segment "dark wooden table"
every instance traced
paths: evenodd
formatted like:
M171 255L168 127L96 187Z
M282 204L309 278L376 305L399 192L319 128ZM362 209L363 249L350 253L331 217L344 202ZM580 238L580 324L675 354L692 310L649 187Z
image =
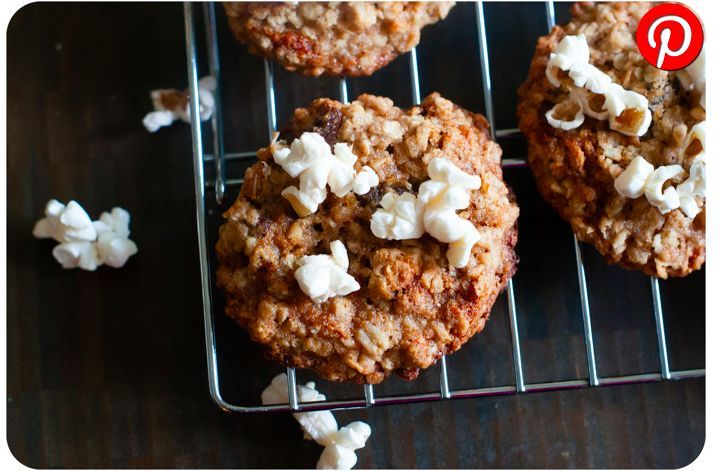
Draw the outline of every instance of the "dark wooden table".
M149 90L185 86L186 72L181 4L41 4L28 5L16 14L8 28L8 205L7 430L9 447L17 459L30 467L314 467L321 447L303 440L297 424L288 414L244 416L222 413L208 397L197 254L189 126L180 123L151 135L142 128L141 119L150 108ZM687 381L377 408L335 413L341 423L365 419L374 429L368 446L359 453L359 467L681 467L697 457L704 442L704 380ZM522 208L519 274L515 277L526 380L530 382L587 377L575 267L569 230L538 197L526 168L506 171ZM585 249L600 374L609 375L659 370L647 278L606 265L589 247ZM100 268L97 272L63 271L51 257L52 242L34 240L30 233L48 198L79 200L93 216L118 204L132 213L132 237L141 249L123 269ZM458 5L446 21L426 31L419 49L423 92L437 90L470 109L483 110L472 5ZM495 100L499 128L514 127L515 88L525 75L535 38L545 30L541 4L486 6L492 51ZM261 62L236 44L220 19L227 149L247 151L265 143L266 126ZM704 274L662 283L672 367L697 368L704 366ZM487 329L450 360L451 387L513 384L506 304L499 300ZM278 368L264 360L239 328L220 320L226 343L241 366L234 373L237 382L256 394ZM319 95L337 96L334 79L305 79L279 71L277 79L279 116ZM388 95L404 106L411 104L407 63L403 57L369 79L351 80L351 95L366 91ZM437 374L433 369L411 386L392 378L381 390L435 389ZM523 144L503 144L507 156L523 155ZM329 394L336 386L324 383L319 387Z

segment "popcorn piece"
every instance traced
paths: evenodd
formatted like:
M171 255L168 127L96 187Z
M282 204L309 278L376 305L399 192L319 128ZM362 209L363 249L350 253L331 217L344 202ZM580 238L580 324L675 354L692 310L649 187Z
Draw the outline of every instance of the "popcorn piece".
M98 256L95 244L87 241L77 241L75 242L68 242L57 245L52 252L55 259L66 269L79 268L90 271L94 271L102 263Z
M326 445L334 444L338 444L350 449L354 450L363 448L367 440L371 434L371 429L369 425L363 422L355 421L326 437Z
M98 237L97 247L99 259L105 264L115 268L120 268L127 262L130 257L138 252L138 248L134 242L113 232L107 232Z
M610 76L591 64L587 63L580 63L575 65L569 70L569 75L573 80L575 86L577 87L584 88L594 93L602 94L607 92L612 82L612 80Z
M608 119L609 113L605 106L605 96L601 94L593 93L583 88L574 88L570 93L570 99L577 102L581 107L584 114L593 118L600 120Z
M328 184L332 192L340 198L344 196L352 190L355 176L354 165L357 160L357 156L352 153L351 149L348 145L341 143L337 143L334 147L333 163L332 163L328 177Z
M706 198L706 126L705 122L700 122L694 126L690 132L688 139L683 151L687 157L693 157L689 173L689 178L677 186L676 189L680 199L680 207L687 217L692 218L696 217L701 211L695 197Z
M433 179L420 184L418 203L422 206L424 230L438 240L450 244L447 254L448 260L456 268L462 268L468 264L472 248L481 238L480 233L472 223L456 214L456 210L466 209L469 205L469 194L467 190L475 190L480 188L481 180L479 176L470 175L455 166L451 161L441 158L433 158L428 165L428 175Z
M47 203L45 213L46 217L38 221L33 230L33 235L37 238L52 238L59 242L92 241L96 239L97 235L96 230L90 218L84 209L76 201L70 201L68 205L64 205L56 200L51 200Z
M644 190L645 195L650 204L656 207L664 214L680 206L680 198L675 188L670 186L663 190L662 189L666 181L672 178L679 176L684 172L680 165L669 165L657 168L648 178L645 185Z
M182 91L174 89L160 89L149 92L155 111L149 113L143 118L142 123L149 132L156 132L162 127L168 126L178 119L186 122L190 122L189 90ZM215 106L214 92L217 86L215 77L210 76L200 79L198 89L200 121L208 121L214 112Z
M421 237L424 232L424 228L422 218L422 211L416 196L410 193L402 193L400 196L393 192L389 192L382 199L380 203L381 208L376 210L372 217L370 225L372 232L378 238L390 240L398 240L415 239Z
M348 265L348 257L345 247L341 241L337 240L330 243L332 255L321 255L305 256L298 260L299 268L295 271L294 275L302 291L316 303L321 303L332 297L343 296L360 289L360 285L352 276L347 273Z
M550 55L546 71L546 77L551 84L556 87L560 87L561 83L558 77L558 70L568 72L574 65L588 63L590 57L589 48L584 34L565 36L559 43Z
M325 448L316 466L317 469L329 469L348 470L353 468L357 461L356 453L351 449L341 445L334 444L326 447Z
M584 122L585 116L584 118L583 108L579 101L565 100L555 106L545 114L546 119L551 126L557 129L570 130L577 128Z
M614 130L630 136L640 136L646 133L652 121L652 117L648 101L644 96L632 91L626 90L619 85L614 83L610 87L605 95L605 106L609 113L609 127Z
M352 189L355 194L360 195L366 194L374 187L379 186L379 180L378 176L372 168L368 166L364 166L354 179Z
M164 110L149 112L143 119L142 122L147 131L153 133L158 131L162 127L170 126L176 118L174 113L172 111Z
M328 144L320 134L306 132L292 142L289 148L281 147L273 150L274 161L279 165L292 177L300 177L299 189L291 186L283 190L282 195L289 201L298 215L304 217L314 213L327 196L326 183L337 197L343 197L354 189L356 184L356 194L366 194L373 186L378 185L378 177L370 167L366 167L359 173L360 177L357 184L357 176L354 168L357 158L348 145L343 143L336 143L332 154Z
M629 165L615 180L614 185L617 192L622 196L630 198L638 198L644 194L646 182L649 177L654 171L654 166L640 156L636 156Z

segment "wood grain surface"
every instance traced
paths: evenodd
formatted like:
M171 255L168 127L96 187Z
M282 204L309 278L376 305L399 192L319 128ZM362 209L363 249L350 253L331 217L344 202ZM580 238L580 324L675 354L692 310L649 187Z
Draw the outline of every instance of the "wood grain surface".
M244 416L222 413L208 398L196 235L190 132L183 122L149 135L140 122L151 106L148 94L153 88L186 87L182 4L33 4L22 8L12 20L7 33L8 89L8 197L7 435L9 448L19 461L30 467L132 467L303 468L315 466L321 448L305 440L290 414ZM340 423L365 419L374 432L358 459L360 468L682 467L697 457L704 442L704 380L687 381L376 408L335 413ZM519 254L521 261L515 280L526 382L587 377L572 240L568 228L539 198L527 168L506 171L521 207ZM658 371L659 363L648 278L605 265L594 250L584 247L600 375ZM48 198L76 199L94 216L119 204L132 213L132 237L141 249L123 269L101 268L97 272L63 271L51 257L52 242L34 240L30 233ZM424 31L419 54L423 94L436 90L469 109L483 111L473 4L460 4L443 22ZM515 88L524 79L536 38L546 31L542 4L486 4L498 128L514 128ZM234 41L218 7L226 145L229 151L253 150L267 141L262 62ZM704 273L662 283L671 362L674 369L704 367ZM500 298L485 331L449 359L451 388L513 384L507 306ZM250 402L281 368L263 359L258 348L231 321L218 317L225 391ZM338 97L336 80L304 78L276 69L279 120L317 96ZM389 96L404 107L411 104L407 58L403 56L372 77L350 80L350 97L365 91ZM437 390L437 372L434 368L410 385L393 378L376 390L383 392ZM331 396L361 394L360 389L320 383L319 388ZM523 156L523 143L502 141L507 158ZM558 5L558 20L566 19L566 6Z

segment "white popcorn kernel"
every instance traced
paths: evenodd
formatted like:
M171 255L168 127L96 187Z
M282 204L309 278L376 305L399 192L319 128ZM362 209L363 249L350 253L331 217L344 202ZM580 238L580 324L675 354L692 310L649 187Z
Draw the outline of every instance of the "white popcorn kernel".
M545 115L547 121L553 128L564 130L571 130L577 128L584 122L585 118L582 105L578 102L567 100L556 105L550 110Z
M274 378L269 386L262 391L261 398L263 405L280 404L288 404L287 376L285 373L281 373Z
M682 174L684 169L679 165L669 165L657 168L647 179L644 190L645 195L650 204L656 207L664 214L680 206L680 198L675 188L670 186L663 190L662 189L666 181Z
M575 86L578 87L584 88L592 92L601 94L606 93L608 89L612 84L612 80L610 76L591 64L587 63L581 63L579 64L575 64L569 71L569 75L573 81Z
M472 190L478 190L481 186L481 178L476 175L471 175L458 168L454 163L447 159L441 158L434 158L429 163L427 167L429 176L432 180L445 182L450 186L454 186Z
M468 223L468 227L463 237L453 243L450 244L446 255L450 263L456 268L463 268L468 264L473 247L480 241L482 237L480 233L470 221L464 220Z
M127 262L130 257L139 251L135 243L129 239L113 232L106 232L99 237L97 244L98 254L101 261L107 265L116 268L120 268Z
M577 102L581 107L582 112L587 116L600 120L604 120L608 118L609 113L605 106L605 95L593 93L583 88L574 88L570 93L570 99Z
M321 135L316 133L306 132L292 142L289 149L285 148L277 149L273 151L273 157L275 162L282 167L291 177L295 178L312 166L318 161L330 160L330 148L328 144Z
M356 175L354 179L352 189L355 194L360 195L366 194L374 187L379 186L379 178L375 171L370 166L364 166Z
M355 450L363 448L371 434L371 427L367 424L361 421L357 421L351 423L328 436L326 445L332 444L336 444Z
M606 94L605 106L609 113L609 127L614 130L630 136L641 136L647 132L652 120L652 115L648 105L648 100L644 96L632 91L626 90L618 84L612 84Z
M130 222L130 216L129 212L122 208L118 207L114 207L111 212L103 212L100 216L98 221L94 221L94 225L96 225L99 235L105 232L111 231L122 237L128 237L130 234L129 226Z
M695 197L688 194L682 195L677 188L677 192L679 195L679 207L684 213L688 218L695 218L699 214L700 210L697 201Z
M627 168L618 176L614 182L614 186L617 192L622 196L629 198L638 198L644 194L646 182L649 177L654 171L654 166L641 156L637 156L631 162Z
M34 227L33 231L33 235L38 238L52 238L60 242L92 241L96 239L97 233L95 228L90 218L84 209L76 201L70 201L67 206L55 200L51 200L47 203L45 212L46 217L38 221Z
M325 446L329 436L335 433L338 429L338 425L336 419L330 411L314 411L310 412L297 413L293 414L297 421L299 422L304 433L304 438L315 441L319 444ZM314 402L312 401L300 401L303 402Z
M358 282L350 275L346 271L348 267L348 257L343 244L339 241L335 241L330 244L333 255L321 255L305 256L298 260L299 268L295 271L294 275L302 291L316 303L321 303L332 297L344 296L361 288Z
M333 160L328 177L328 184L332 192L339 197L343 197L352 190L355 176L354 165L358 158L353 154L351 149L348 145L341 143L334 144Z
M176 98L173 102L179 102L174 109L170 108L164 103L163 96L170 94L179 95L183 92L173 89L158 89L150 92L150 97L155 111L149 113L143 118L142 122L145 128L150 132L156 132L162 127L170 126L175 120L180 119L186 122L190 122L190 107L188 99ZM216 79L212 76L208 76L200 79L198 90L200 120L205 121L209 120L214 112L215 108L215 103L214 92L217 86Z
M556 47L553 53L550 54L546 70L546 77L551 84L556 87L560 87L560 81L557 76L557 70L569 71L574 65L579 64L588 63L590 57L589 48L584 34L565 36Z
M468 264L472 248L481 238L480 233L470 221L459 216L455 211L467 208L469 204L469 190L475 190L480 188L482 183L479 176L467 174L447 159L435 158L428 163L428 172L431 180L425 182L420 185L418 202L423 212L422 218L425 231L439 241L451 244L447 253L448 260L456 268L462 268Z
M326 196L325 190L316 189L314 190L309 190L306 194L297 188L290 186L283 190L281 194L284 198L288 200L298 216L303 217L307 216L316 212L319 205L325 200Z
M422 212L416 196L410 193L402 193L400 196L393 192L389 192L382 199L380 203L381 207L372 216L370 226L373 234L378 238L390 240L398 240L415 239L421 237L424 232L422 217Z
M317 211L318 205L324 201L327 195L326 184L337 197L343 197L354 189L356 184L356 194L364 194L378 183L378 176L367 166L357 176L354 168L357 158L348 144L336 143L332 154L330 147L323 137L316 133L306 132L292 142L289 148L277 147L272 152L274 161L279 165L293 178L300 177L299 188L287 187L282 194L291 204L298 215L304 217Z
M164 110L160 111L154 111L149 113L143 118L142 122L147 131L153 133L158 131L162 127L170 126L175 121L175 116L172 111Z
M90 271L94 271L102 263L99 259L95 245L87 241L76 241L74 242L68 242L57 245L52 252L55 259L66 269L79 268Z
M316 466L317 469L330 469L345 470L352 469L355 465L357 461L356 453L351 449L337 444L326 446Z

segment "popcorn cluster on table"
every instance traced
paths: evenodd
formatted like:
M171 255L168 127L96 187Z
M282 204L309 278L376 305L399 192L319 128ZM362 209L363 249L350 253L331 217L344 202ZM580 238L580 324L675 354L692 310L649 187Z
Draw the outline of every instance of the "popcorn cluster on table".
M156 132L162 127L168 126L179 119L185 122L190 122L190 110L188 93L175 89L161 89L150 92L150 96L155 110L147 114L143 119L143 124L149 132ZM217 85L214 76L207 76L199 81L199 112L201 121L207 121L213 114L215 107L214 92Z
M289 147L278 147L273 152L274 161L279 165L293 178L299 177L299 187L291 186L284 189L282 194L290 203L299 216L304 217L316 212L319 206L327 197L326 184L330 187L331 192L340 198L351 192L360 195L368 193L371 189L379 184L378 176L371 167L365 166L357 173L353 167L358 158L345 143L336 143L332 153L329 145L319 133L306 132L294 140Z
M294 275L302 291L316 303L321 303L332 297L343 296L360 289L360 285L352 276L347 273L349 261L345 246L339 239L330 243L331 255L314 255L301 257L297 262L299 266Z
M546 77L553 86L560 88L563 84L558 72L566 72L573 82L568 99L554 106L545 116L549 124L555 128L565 130L575 129L583 123L586 115L599 120L607 120L611 129L630 136L641 136L646 133L651 123L652 117L648 101L643 95L626 89L611 80L610 76L589 63L590 54L588 45L584 34L565 36L550 55L546 70Z
M336 419L330 411L315 411L307 412L293 413L294 418L300 423L305 439L312 440L325 447L317 464L317 469L336 469L347 470L353 468L357 461L355 450L363 448L371 433L371 428L367 423L357 421L339 429ZM264 405L279 404L285 404L289 403L287 380L287 376L284 372L273 379L271 383L261 394L261 400ZM297 392L300 402L310 402L323 401L327 398L315 389L315 383L310 382L304 385L297 385Z
M45 216L34 225L33 234L36 238L51 238L60 243L51 251L55 259L66 269L77 268L92 271L104 264L116 268L123 266L130 257L138 252L136 244L129 239L129 232L130 214L122 208L116 207L109 212L103 212L97 221L92 221L86 211L76 201L71 201L66 205L52 198L46 205Z
M637 198L644 195L650 204L656 207L663 214L679 208L688 218L695 218L701 211L696 198L706 198L706 136L705 121L693 126L681 151L683 156L686 151L695 149L699 151L693 156L688 178L675 187L671 185L664 188L665 183L670 179L683 177L685 172L681 165L667 165L656 168L640 155L634 158L626 169L615 179L614 186L617 192L621 195L628 198Z
M470 205L470 190L478 190L481 186L481 180L479 176L467 174L445 158L434 158L429 162L427 169L430 179L420 184L418 196L408 193L401 194L389 193L382 198L381 207L372 215L371 228L374 235L380 238L399 240L418 238L426 232L439 241L450 244L447 253L448 261L456 268L462 268L467 265L474 245L480 241L481 235L475 226L468 220L459 216L455 211L465 209Z

